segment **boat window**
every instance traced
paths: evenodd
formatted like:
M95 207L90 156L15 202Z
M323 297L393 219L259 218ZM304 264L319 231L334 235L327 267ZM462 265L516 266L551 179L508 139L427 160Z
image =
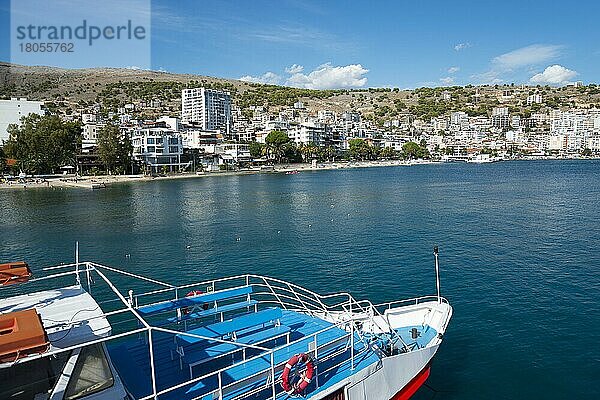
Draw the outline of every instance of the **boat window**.
M45 357L27 362L22 361L10 367L0 368L0 399L22 400L41 399L47 399L52 391L65 366L71 352L64 352L53 356Z
M101 343L83 348L80 353L71 379L68 384L64 398L67 400L75 400L111 387L115 382Z

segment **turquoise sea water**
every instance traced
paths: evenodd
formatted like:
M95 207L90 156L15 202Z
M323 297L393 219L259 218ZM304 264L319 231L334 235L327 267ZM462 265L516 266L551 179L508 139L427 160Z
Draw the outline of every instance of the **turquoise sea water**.
M183 282L250 272L287 279L322 293L350 290L356 296L378 302L435 293L432 246L438 244L441 252L442 292L454 307L454 315L445 340L435 360L428 386L418 393L417 399L503 399L526 398L561 399L600 398L600 161L540 161L478 165L460 164L307 172L296 175L255 175L125 184L98 191L80 190L0 190L0 260L26 259L35 268L73 260L74 242L80 241L82 259L97 261L172 282Z

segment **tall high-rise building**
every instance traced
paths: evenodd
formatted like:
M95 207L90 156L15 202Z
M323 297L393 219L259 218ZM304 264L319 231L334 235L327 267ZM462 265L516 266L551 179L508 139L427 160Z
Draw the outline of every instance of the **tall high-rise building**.
M204 130L219 130L225 134L230 133L231 123L231 97L229 92L203 88L182 89L182 122L185 124L192 124L197 125Z
M39 101L30 101L25 98L12 98L9 100L0 100L0 146L4 140L5 141L9 139L9 135L7 129L10 124L14 124L19 125L21 118L30 114L36 114L43 115L45 112L44 107L44 103Z

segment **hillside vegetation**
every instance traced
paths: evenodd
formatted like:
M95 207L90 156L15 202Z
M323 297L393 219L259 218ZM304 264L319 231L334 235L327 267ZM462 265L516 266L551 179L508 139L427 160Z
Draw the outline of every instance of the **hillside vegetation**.
M600 87L593 85L561 88L507 85L424 88L405 90L394 88L339 90L315 90L266 85L196 75L180 74L141 70L103 68L71 70L46 67L26 67L0 63L0 98L20 97L47 102L48 108L62 114L78 113L98 104L103 112L115 111L127 103L152 103L144 115L150 118L158 115L179 113L181 89L201 86L231 91L235 104L243 110L247 110L252 106L262 106L275 113L279 108L292 106L296 101L302 101L308 110L314 112L323 109L339 112L348 110L360 112L364 117L381 125L386 121L411 114L420 119L427 120L456 111L463 111L472 116L489 114L492 108L500 105L509 107L511 112L525 116L534 112L573 107L600 107ZM526 97L533 93L541 94L544 100L543 104L527 105ZM451 99L443 99L443 93L449 94ZM502 97L507 90L511 95Z

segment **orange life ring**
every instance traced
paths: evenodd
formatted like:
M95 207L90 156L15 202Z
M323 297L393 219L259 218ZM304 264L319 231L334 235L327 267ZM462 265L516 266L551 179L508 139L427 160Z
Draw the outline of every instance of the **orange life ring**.
M204 294L204 292L197 290L193 290L186 294L186 297L193 297L199 295ZM186 315L190 313L191 311L189 307L182 307L181 310L182 315ZM208 309L208 304L205 303L201 305L204 310Z
M306 353L301 353L295 355L289 359L284 368L282 375L282 388L289 394L302 394L309 384L314 376L315 370L313 361ZM291 370L301 361L307 368L300 374L300 379L294 383L290 382L290 376Z

